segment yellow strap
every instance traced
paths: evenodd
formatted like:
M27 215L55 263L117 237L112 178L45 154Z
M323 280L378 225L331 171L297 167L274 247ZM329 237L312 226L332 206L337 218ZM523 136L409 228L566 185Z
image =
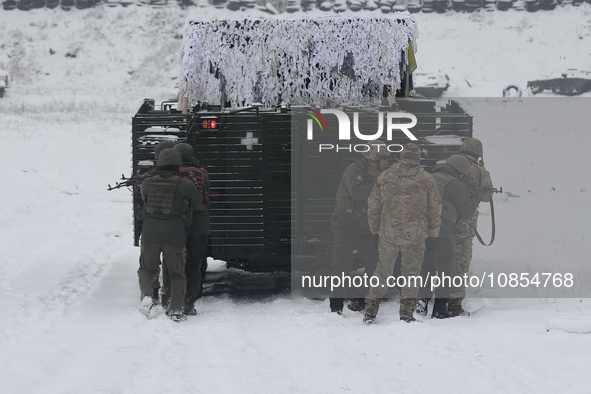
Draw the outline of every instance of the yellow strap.
M408 55L409 61L408 73L409 75L413 73L416 70L417 66L414 50L413 46L411 41L409 41Z
M409 44L408 49L408 65L406 75L405 84L405 88L404 97L408 97L410 92L410 77L412 73L416 70L417 66L416 60L414 52L414 50L411 40L407 43Z

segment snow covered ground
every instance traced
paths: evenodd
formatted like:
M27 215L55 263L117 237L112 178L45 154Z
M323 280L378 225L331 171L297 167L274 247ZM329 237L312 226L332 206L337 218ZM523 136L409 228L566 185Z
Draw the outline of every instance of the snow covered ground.
M386 392L521 393L590 392L591 336L590 288L576 285L566 298L549 297L541 290L532 298L507 299L491 293L473 291L465 306L478 312L470 317L410 324L399 322L396 299L383 304L377 325L366 327L360 315L346 310L344 318L329 313L327 301L292 298L285 293L254 300L207 296L198 306L200 315L178 325L163 316L149 321L137 312L139 293L137 282L138 249L132 246L130 194L125 190L107 192L105 186L130 171L130 118L146 96L160 100L174 97L179 70L178 51L186 14L181 9L115 8L102 7L81 11L38 10L22 13L0 11L0 68L11 72L10 89L0 103L0 164L5 174L0 201L0 385L2 393L351 393ZM512 83L524 88L527 81L563 72L565 68L591 69L591 5L585 5L532 14L518 11L466 14L417 14L420 33L417 61L424 71L442 70L450 76L450 97L497 97L462 100L474 116L475 135L484 142L486 163L496 185L517 196L495 195L497 239L491 248L476 245L472 268L475 275L486 271L575 273L582 283L589 278L591 166L588 153L591 148L589 98L499 99L502 89ZM204 8L202 14L226 16L226 11ZM482 216L481 230L486 238L489 218Z

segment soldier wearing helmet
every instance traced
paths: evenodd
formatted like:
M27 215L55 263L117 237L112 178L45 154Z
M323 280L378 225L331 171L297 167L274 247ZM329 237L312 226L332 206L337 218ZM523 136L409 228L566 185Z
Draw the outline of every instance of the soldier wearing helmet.
M425 241L426 237L436 237L439 232L440 222L441 203L435 180L420 165L420 147L413 143L409 143L404 146L400 156L400 161L382 173L379 177L368 200L368 220L371 232L379 235L379 262L373 276L379 279L377 286L372 285L366 299L364 322L370 324L374 322L382 299L388 290L389 282L388 278L393 275L396 261L400 255L401 277L409 278L420 274L424 255ZM417 297L418 288L411 278L401 289L399 316L402 321L411 322L415 320L413 316Z
M473 239L476 234L477 225L477 221L479 213L477 208L473 215L467 219L460 219L456 225L453 233L454 253L454 261L455 275L462 276L468 273L472 257ZM464 156L470 163L470 169L469 174L464 180L469 188L483 187L494 188L489 173L485 168L482 160L483 156L483 149L482 142L475 138L466 138L463 142L460 148L460 154ZM450 303L448 305L449 312L459 315L469 315L470 313L462 308L462 302L465 297L465 290L464 286L452 288ZM476 209L480 201L488 202L492 199L492 194L479 194L475 196L477 203Z
M390 156L390 152L388 151L387 147L384 142L377 140L373 140L366 145L369 147L368 150L362 153L362 157L371 162L379 163L382 159L386 159Z
M144 174L142 176L139 183L141 183L146 177L150 177L155 175L155 168L157 164L158 158L160 154L164 149L171 148L175 146L176 142L171 140L163 140L158 143L155 147L154 152L154 157L153 166ZM161 290L160 277L161 271L160 266L158 266L155 273L154 277L153 290L153 298L154 302L158 302ZM138 208L141 213L144 209L142 199L140 199L142 206ZM165 264L163 261L163 268ZM164 278L164 272L162 272L163 276Z
M335 275L346 274L356 270L354 255L354 249L362 256L366 273L372 273L378 260L377 243L377 237L370 232L367 216L367 200L378 177L388 165L388 158L390 154L385 143L374 139L366 144L369 149L361 154L362 158L356 160L348 166L344 172L335 197L336 201L332 219L332 225L334 240L332 268ZM338 289L330 295L330 307L332 312L342 313L344 302L344 289ZM354 311L361 311L364 307L363 290L359 289L359 292L347 306Z
M209 204L210 184L209 176L207 171L194 156L194 150L192 146L185 142L174 144L174 149L180 153L182 161L179 171L180 177L191 181L203 197L203 202L198 206L193 207L192 222L186 229L186 257L185 274L187 282L184 309L185 315L197 315L194 305L201 294L207 266L207 245L210 232ZM164 291L162 295L162 304L167 305L170 292L170 282L165 263L163 273Z
M156 164L155 175L145 179L141 186L141 193L144 203L144 216L141 240L140 266L138 273L141 295L141 312L148 315L155 302L153 295L153 282L160 264L160 255L166 260L171 283L170 306L167 313L175 321L185 320L185 315L183 310L186 288L185 268L186 238L185 228L191 221L193 208L201 205L203 198L190 180L179 177L178 172L182 162L180 154L171 148L161 150Z
M176 145L176 142L171 140L165 140L160 142L156 145L156 146L154 150L154 160L155 165L156 165L160 152L165 149L172 148Z
M431 295L431 279L437 275L443 284L443 277L450 277L454 276L453 232L459 219L467 219L472 216L476 208L477 203L475 199L471 199L468 187L462 180L470 175L470 163L463 155L455 154L447 159L445 163L437 164L432 171L432 175L436 182L442 200L441 221L441 228L438 236L427 240L426 244L424 261L421 273L425 286L420 289L416 312L426 316L429 299ZM442 319L457 316L448 310L448 304L452 287L448 286L435 287L435 301L431 317Z

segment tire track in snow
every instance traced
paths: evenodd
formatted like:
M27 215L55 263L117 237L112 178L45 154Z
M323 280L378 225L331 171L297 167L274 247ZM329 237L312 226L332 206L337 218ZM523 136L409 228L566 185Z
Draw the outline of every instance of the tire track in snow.
M244 357L243 350L232 345L235 337L240 337L240 322L235 319L236 315L228 309L234 309L233 302L225 298L204 301L206 311L195 316L190 316L186 322L176 323L172 321L161 311L158 317L148 320L135 311L130 321L136 336L134 344L134 362L129 366L125 385L119 388L120 392L132 394L140 392L177 392L192 393L201 392L224 393L239 392L233 376L238 371L236 363ZM249 355L246 360L253 360Z
M0 331L0 353L7 355L6 348L10 345L16 346L26 338L36 334L51 326L51 322L63 317L69 305L79 298L95 291L106 272L114 260L114 253L110 252L112 245L111 237L106 237L96 250L88 252L84 259L75 264L75 268L67 272L61 281L58 288L44 293L33 293L27 297L9 318L14 321L8 329Z

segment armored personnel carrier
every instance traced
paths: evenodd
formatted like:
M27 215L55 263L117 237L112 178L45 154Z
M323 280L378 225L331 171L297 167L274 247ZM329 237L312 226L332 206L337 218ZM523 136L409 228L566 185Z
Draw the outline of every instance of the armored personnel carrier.
M191 20L187 23L182 52L181 94L178 100L159 103L146 98L132 120L132 175L138 179L152 169L156 143L165 140L189 142L211 178L210 209L211 227L210 254L232 266L259 272L291 269L292 264L319 266L329 261L332 247L331 218L336 190L343 170L355 158L359 158L369 139L380 138L389 144L394 161L403 144L414 141L422 148L422 164L427 168L457 152L462 139L472 135L472 117L455 101L408 97L412 89L416 24L409 13L395 14L384 17L335 17L300 19ZM134 192L134 243L139 246L142 224L136 213L141 207L141 197L136 186ZM342 119L326 108L339 111L351 119L351 139L343 140L336 136Z

